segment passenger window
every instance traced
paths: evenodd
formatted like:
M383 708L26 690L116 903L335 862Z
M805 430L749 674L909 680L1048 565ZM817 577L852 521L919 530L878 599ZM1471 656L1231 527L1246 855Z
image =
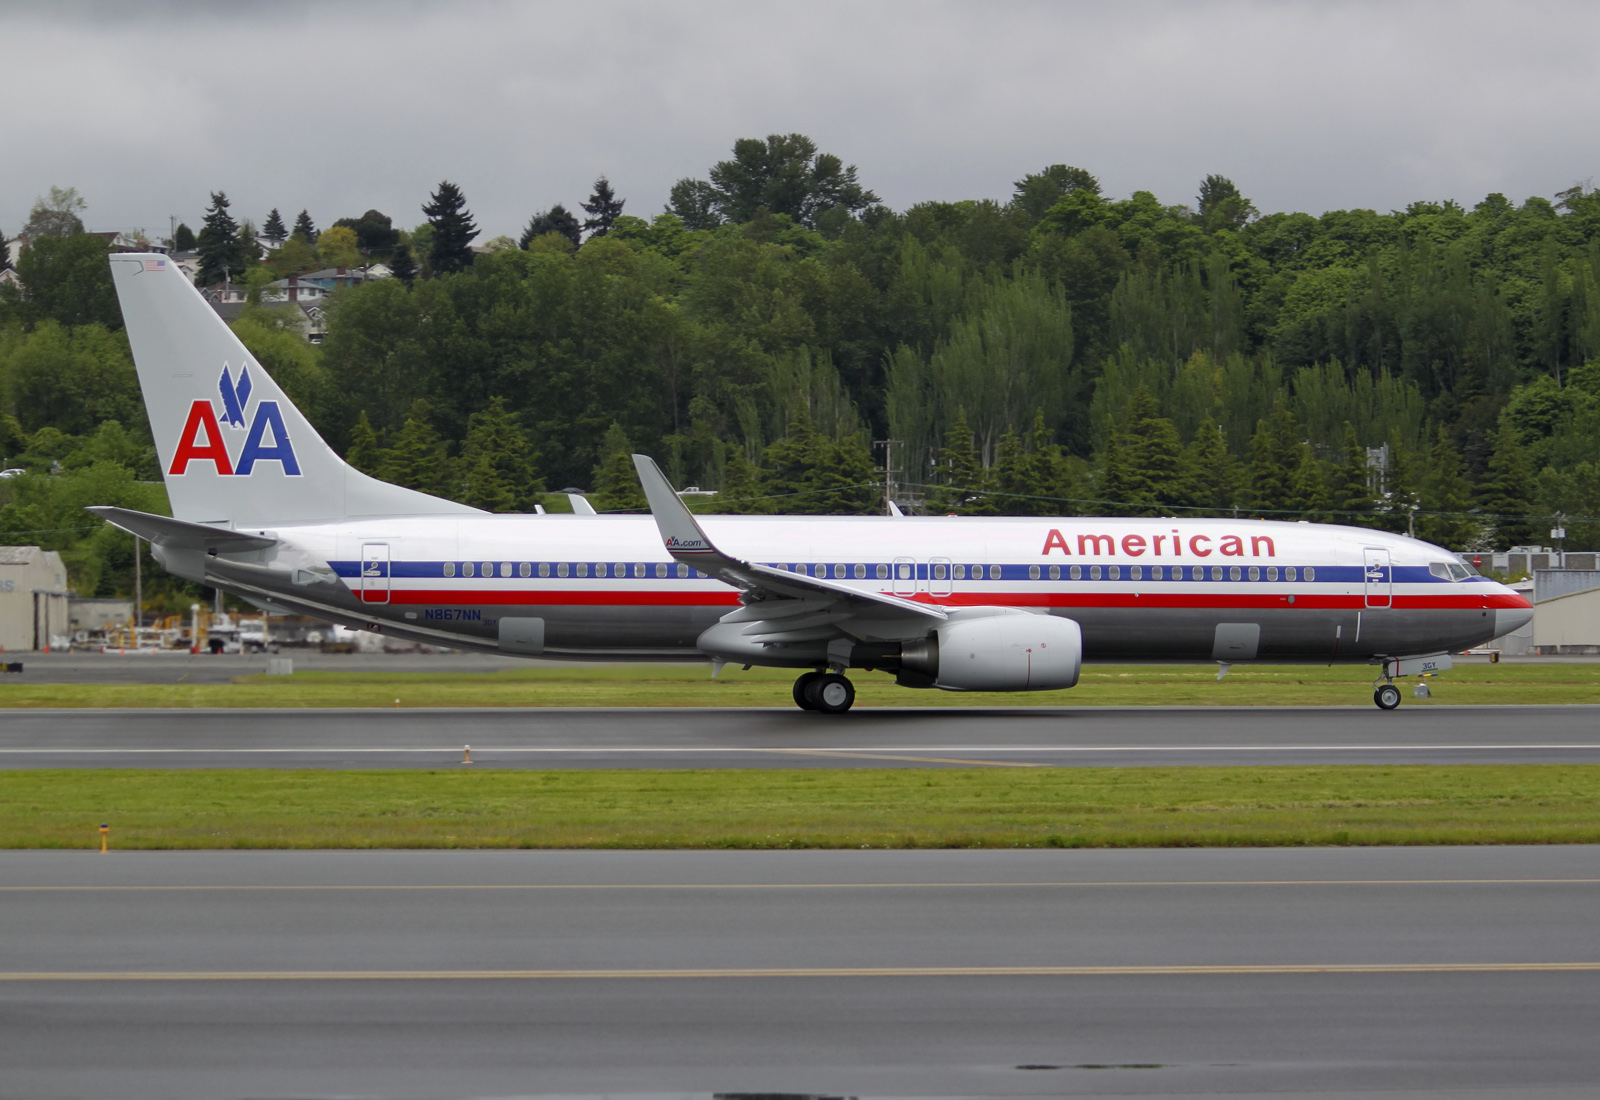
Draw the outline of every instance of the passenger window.
M853 567L853 574L856 579L863 579L866 575L866 568L864 564L857 563Z
M1211 580L1216 581L1220 581L1223 577L1223 569L1219 566L1213 566L1211 569Z
M1113 566L1108 567L1108 578L1112 580L1118 580L1121 576L1121 570L1120 566L1113 565Z
M510 577L512 574L512 564L508 562L503 562L500 566L500 577Z
M1267 579L1270 581L1278 581L1278 568L1275 566L1269 566L1267 569Z
M953 571L954 579L965 579L966 573L966 567L962 564L957 564L952 567Z
M538 566L538 575L541 577L546 577L550 576L550 564L546 562L541 562Z
M667 575L667 566L663 563L658 563L655 567L655 576L658 578L665 578Z
M1072 565L1069 570L1070 579L1075 580L1081 579L1082 575L1081 567L1077 565Z
M646 566L642 563L635 563L633 571L634 578L642 578L646 577Z
M558 564L556 570L557 576L563 578L568 576L569 572L568 563L563 562Z
M580 577L587 577L588 573L588 563L577 563L575 567L576 576Z
M835 579L842 579L846 577L846 567L841 564L836 564L833 569L833 575Z
M1229 578L1234 581L1240 580L1242 575L1241 568L1238 566L1234 566L1229 568Z
M600 562L602 563L596 563L595 570L595 576L601 578L607 577L608 572L607 563Z
M1136 580L1142 579L1142 567L1137 565L1130 568L1130 575L1131 579Z
M1028 571L1030 580L1038 580L1041 576L1041 571L1039 565L1030 565Z
M494 576L494 565L490 562L483 562L481 568L481 575L485 577L490 577Z
M1304 570L1304 579L1308 582L1313 582L1315 578L1315 572L1314 567L1307 566Z
M1158 565L1151 568L1151 578L1155 580L1160 580L1164 579L1164 567Z
M1259 567L1251 566L1248 571L1248 578L1252 581L1258 581L1260 578L1260 571Z
M1049 566L1049 578L1052 580L1060 580L1061 572L1060 566L1056 565Z
M1097 580L1101 579L1102 571L1102 567L1098 565L1090 566L1090 580Z
M525 578L531 576L531 565L527 562L521 562L518 566L518 575Z
M456 572L456 567L454 562L445 562L443 565L443 575L446 577L453 577Z
M901 564L897 566L897 575L899 579L909 579L911 576L911 566L907 564Z
M948 568L945 564L936 564L934 567L934 575L936 579L942 580L947 578ZM1035 576L1036 572L1037 567L1035 567Z
M684 563L679 563L676 568L676 573L679 578L686 578L689 572L688 568Z
M888 575L888 568L886 564L876 564L875 569L876 579L887 579Z
M990 579L995 580L1001 579L1002 573L1001 565L991 565L989 568L989 575Z
M1297 580L1297 567L1285 567L1285 577L1287 581L1293 582Z
M463 576L468 577L473 577L475 574L475 563L471 562L464 562L462 569Z

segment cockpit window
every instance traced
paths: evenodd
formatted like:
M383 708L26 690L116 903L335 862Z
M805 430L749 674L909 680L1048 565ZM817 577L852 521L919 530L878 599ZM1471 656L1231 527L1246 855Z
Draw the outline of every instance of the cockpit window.
M1452 580L1458 581L1463 580L1477 572L1470 567L1462 564L1452 563L1449 567Z
M1441 579L1450 580L1450 569L1448 563L1442 562L1431 562L1429 565L1429 570L1432 575Z

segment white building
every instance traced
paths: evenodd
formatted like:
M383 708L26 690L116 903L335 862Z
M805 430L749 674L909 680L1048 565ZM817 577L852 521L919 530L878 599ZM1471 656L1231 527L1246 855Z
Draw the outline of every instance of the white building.
M58 553L35 546L0 546L0 650L8 651L63 649L70 647L70 629L66 570Z

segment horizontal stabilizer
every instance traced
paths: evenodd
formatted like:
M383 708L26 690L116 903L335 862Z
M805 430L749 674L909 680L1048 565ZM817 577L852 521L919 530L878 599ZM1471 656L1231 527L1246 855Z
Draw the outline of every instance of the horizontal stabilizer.
M170 548L222 553L235 553L266 549L277 544L276 538L210 526L112 506L91 506L86 509L117 527L157 545Z

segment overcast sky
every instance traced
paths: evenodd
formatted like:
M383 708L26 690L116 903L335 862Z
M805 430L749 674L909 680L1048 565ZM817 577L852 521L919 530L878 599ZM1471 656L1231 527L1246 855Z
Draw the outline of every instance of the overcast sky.
M91 229L141 228L165 237L171 215L197 228L210 190L226 190L236 215L260 221L274 205L289 219L305 206L320 227L375 207L411 227L430 191L444 177L460 183L485 235L516 233L536 209L581 203L598 173L609 175L629 214L655 215L678 177L704 175L738 137L799 130L859 169L862 182L898 210L920 201L1009 196L1013 180L1054 161L1089 168L1115 198L1145 188L1167 202L1192 202L1199 179L1211 171L1230 176L1261 210L1393 209L1419 199L1547 196L1600 174L1600 3L1545 3L983 2L534 2L275 1L255 4L148 0L136 3L0 0L5 82L0 120L0 231L14 236L34 199L53 185L78 187Z

